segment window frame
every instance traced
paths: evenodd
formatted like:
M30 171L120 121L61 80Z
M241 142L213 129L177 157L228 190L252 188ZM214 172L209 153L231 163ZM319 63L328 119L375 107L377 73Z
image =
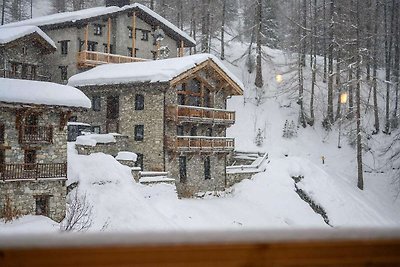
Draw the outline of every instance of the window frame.
M142 94L136 94L135 97L135 110L140 111L144 110L145 104L144 99L144 95Z
M187 181L187 157L185 156L179 156L178 162L179 174L180 183L186 183Z
M63 40L59 41L60 45L60 49L61 55L68 55L69 45L70 44L68 44L70 40Z
M204 179L207 180L211 180L211 160L210 156L206 156L204 160Z
M137 141L143 141L144 139L144 125L142 124L137 124L136 126L135 124L134 131L134 140Z
M97 95L93 95L91 101L92 99L92 110L96 112L102 111L101 110L101 96Z
M50 206L50 196L48 195L36 195L35 198L35 215L49 216ZM45 210L40 212L38 208L43 205ZM40 202L44 203L42 205L38 205L38 203L42 203Z
M93 24L93 34L96 36L102 36L103 34L103 28L104 26L100 24Z

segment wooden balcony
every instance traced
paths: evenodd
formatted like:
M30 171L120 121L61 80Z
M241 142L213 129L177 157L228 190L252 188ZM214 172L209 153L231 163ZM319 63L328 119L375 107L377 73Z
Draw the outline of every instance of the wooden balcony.
M176 137L172 137L166 138L166 146L169 151L178 152L205 152L226 153L230 152L234 150L234 138L218 137L193 136L178 136Z
M208 124L216 124L225 125L229 126L235 123L235 111L229 111L221 109L217 109L204 107L178 105L176 106L169 106L167 109L167 119L172 121L181 122L188 122Z
M27 144L32 143L48 143L48 144L53 142L53 127L51 126L38 126L24 125L26 126L21 126L19 130L19 142Z
M86 68L87 67L93 67L104 64L117 63L126 63L137 62L146 61L146 59L139 58L119 55L99 52L93 51L81 51L83 52L78 52L77 59L78 67Z
M57 178L67 178L67 163L57 163L41 164L37 163L35 164L0 164L0 180L5 181L10 180L33 179L38 180L36 179Z

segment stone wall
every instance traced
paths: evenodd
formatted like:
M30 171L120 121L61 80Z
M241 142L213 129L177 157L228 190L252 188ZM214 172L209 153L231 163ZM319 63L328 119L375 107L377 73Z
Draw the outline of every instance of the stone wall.
M115 157L120 151L128 151L130 148L130 141L128 136L116 135L113 137L116 139L116 143L97 143L96 146L84 145L82 145L76 144L75 147L78 152L78 154L83 155L89 155L95 153L102 153L111 155Z
M16 109L8 108L2 108L0 114L0 123L5 124L5 141L4 146L8 149L5 149L5 159L6 163L24 163L24 151L27 149L35 149L37 154L37 163L63 163L67 161L67 133L66 126L60 130L59 128L60 114L49 109L44 109L39 115L38 126L53 126L53 143L42 143L20 144L19 141L19 132L16 126L16 118L15 120Z
M11 46L0 47L0 69L8 70L11 71L11 62L14 62L36 66L37 79L41 80L45 80L50 77L49 68L45 63L44 58L45 53L43 49L33 42L27 42L23 40L16 42ZM19 66L17 71L21 76L21 66ZM26 50L26 54L22 53L24 47ZM30 69L28 69L27 73L30 77Z
M118 121L119 127L119 133L130 138L128 148L122 150L134 152L138 154L143 154L144 170L159 171L164 171L164 165L164 92L168 85L165 83L156 83L150 84L147 83L143 84L138 84L116 85L79 87L90 99L98 95L101 99L101 111L95 111L91 110L78 114L78 120L84 122L89 123L93 126L100 126L101 133L106 133L107 99L108 95L118 96L119 102L119 117ZM141 141L135 141L135 125L144 125L144 139ZM136 94L142 94L144 97L144 110L135 110L135 98Z
M179 173L179 155L175 158L170 158L166 163L166 169L170 172L170 176L176 179L177 192L179 197L190 197L199 192L214 191L222 191L225 187L225 156L210 155L211 171L211 179L205 179L204 170L204 164L205 156L199 155L187 155L187 177L186 181L181 181Z
M27 214L36 215L36 196L48 196L49 198L48 213L49 217L55 221L60 222L65 217L66 207L65 201L66 197L66 192L65 179L40 179L36 181L30 181L26 180L18 181L0 182L0 207L2 208L7 198L10 198L12 205L23 215L29 215Z

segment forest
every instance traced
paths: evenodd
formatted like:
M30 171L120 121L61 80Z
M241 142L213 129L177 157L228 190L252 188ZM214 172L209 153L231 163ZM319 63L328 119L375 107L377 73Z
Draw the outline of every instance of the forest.
M340 123L344 122L355 126L355 139L358 167L358 187L363 190L363 166L362 162L363 150L367 149L363 140L369 136L379 134L392 135L393 142L386 150L398 149L390 157L394 168L399 169L400 154L399 113L400 39L400 0L214 0L148 0L136 2L144 4L169 20L192 36L198 44L190 53L205 52L215 54L224 60L231 43L242 42L249 46L247 52L242 56L246 58L248 72L255 72L254 89L263 92L265 86L262 73L263 63L268 60L268 56L263 49L263 45L296 54L296 60L291 66L295 74L290 88L296 95L298 107L299 123L304 128L319 123L327 130ZM34 6L40 1L28 0L1 0L2 24L32 17ZM50 0L49 14L75 10L105 5L103 0ZM317 77L322 77L327 99L317 99L314 93L317 85ZM316 101L322 101L325 106L321 121L316 120L315 109ZM370 126L363 122L363 117L368 113L373 119ZM305 68L311 69L311 75L305 75ZM347 105L344 113L342 105Z

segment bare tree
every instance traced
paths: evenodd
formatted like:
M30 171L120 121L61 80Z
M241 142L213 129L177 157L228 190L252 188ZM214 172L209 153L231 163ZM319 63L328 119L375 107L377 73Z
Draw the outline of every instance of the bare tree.
M80 196L77 189L73 194L70 199L70 203L68 205L65 218L61 224L61 229L64 231L70 231L79 232L88 230L92 224L92 205L88 202L86 194Z

